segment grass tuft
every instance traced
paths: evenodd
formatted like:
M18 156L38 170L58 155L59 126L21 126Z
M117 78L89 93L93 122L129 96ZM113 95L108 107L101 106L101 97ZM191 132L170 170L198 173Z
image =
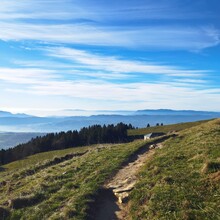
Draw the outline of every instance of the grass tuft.
M206 173L204 174L210 173L214 173L220 170L220 162L219 162L209 161L211 162L206 162L203 167L202 169L202 173Z

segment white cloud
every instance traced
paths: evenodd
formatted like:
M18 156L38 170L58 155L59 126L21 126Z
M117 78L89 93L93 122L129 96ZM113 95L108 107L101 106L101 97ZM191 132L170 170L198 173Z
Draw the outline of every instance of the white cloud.
M82 12L84 11L84 10L72 2L68 0L61 0L63 1L57 0L22 0L18 1L14 0L7 1L9 0L1 0L0 17L1 20L18 19L55 19L59 18L59 20L63 20L77 18L81 15L82 16L86 16L86 14Z
M129 75L123 75L130 71L126 69L125 73L118 72L113 74L98 72L99 73L88 72L84 72L84 75L89 76L96 76L93 80L89 79L85 80L82 75L75 70L68 70L66 74L79 74L79 78L74 79L66 78L63 72L59 74L59 71L33 68L0 68L0 81L4 82L11 85L4 90L16 93L20 92L23 93L35 94L49 96L47 95L63 96L67 97L102 100L129 101L133 102L136 101L144 101L150 99L158 100L164 97L165 99L169 96L173 96L173 94L177 92L185 95L188 97L187 91L191 91L193 86L197 83L203 83L203 81L190 79L184 78L180 86L179 81L167 83L160 82L154 83L129 83L127 82ZM116 83L108 82L107 78L112 79L126 78L123 83ZM115 68L113 60L110 64L108 65L117 69L118 62ZM193 83L191 87L187 83L187 82ZM155 66L155 68L164 68ZM129 68L133 68L131 64ZM167 70L165 67L165 75ZM146 73L150 70L146 69ZM104 71L107 67L107 62ZM99 63L95 62L97 66ZM135 67L138 64L134 64Z
M94 25L76 24L43 24L32 24L16 22L15 23L7 22L0 22L0 39L7 41L10 40L30 40L45 41L57 43L62 43L83 44L90 45L113 46L117 46L135 48L142 48L166 50L188 50L195 51L218 45L220 41L219 37L220 35L218 30L212 27L199 28L195 27L191 28L185 27L161 26L133 27L128 28L124 27L117 28L109 27L99 27Z
M21 68L0 68L0 83L1 91L0 106L10 106L12 102L17 106L32 106L38 107L43 103L43 108L50 108L64 105L68 108L87 108L84 106L100 106L106 104L104 109L151 108L195 108L189 106L195 106L202 109L209 108L203 104L208 102L211 110L215 108L220 93L219 89L209 89L210 84L202 78L211 71L184 68L177 66L126 59L118 56L108 56L71 48L72 44L110 46L123 47L148 51L163 50L176 50L199 51L203 49L219 45L220 41L220 31L213 26L205 26L198 22L198 26L183 22L177 26L171 25L170 19L189 19L183 17L191 14L191 18L196 15L190 12L185 14L183 10L175 4L162 0L155 3L151 1L127 1L123 0L114 5L112 1L108 2L104 1L54 0L2 0L0 10L0 40L11 41L31 41L36 49L38 42L45 41L44 46L39 50L46 52L49 57L44 57L45 61L39 55L33 59L42 59L38 61L14 61L13 65ZM157 21L153 26L151 22L138 23L141 19L150 20L165 19L162 23ZM140 74L139 83L128 83ZM65 45L61 47L44 47L48 44ZM29 47L24 44L25 49L34 49ZM150 80L153 74L156 79ZM113 83L116 79L121 81ZM24 99L28 96L28 101ZM132 19L133 24L129 23Z
M46 55L45 60L27 60L23 61L19 60L12 60L13 64L17 65L26 72L38 69L42 71L52 71L61 77L73 80L84 80L89 77L93 79L113 80L120 79L125 80L120 83L126 82L129 80L140 80L145 82L150 79L154 75L158 75L157 80L170 81L168 82L190 83L193 85L207 83L207 81L202 78L212 72L209 70L187 69L180 66L168 65L140 60L132 60L122 57L103 55L82 50L64 47L48 47L46 48L41 48L41 52L43 51ZM17 72L16 68L13 72ZM167 77L162 79L162 76Z
M87 100L87 109L88 107L88 103L98 103L97 108L101 105L105 109L112 109L111 105L103 106L106 101L110 103L114 102L119 103L120 109L127 109L124 105L126 102L130 109L134 107L138 108L145 104L145 108L167 107L187 109L185 107L195 108L195 105L197 108L206 109L204 103L208 102L210 106L216 106L216 102L220 97L220 89L215 89L197 90L193 88L181 87L177 84L149 83L136 83L120 85L98 81L89 82L85 81L76 82L64 81L48 81L37 84L29 85L29 89L10 89L9 92L16 94L24 94L28 93L30 95L42 97L43 100L49 96L56 97L66 97L59 104L59 106L63 106L67 97L77 100L77 106L82 108L81 104L82 100ZM50 106L44 106L44 108L48 107Z
M46 81L49 81L53 79L59 79L59 77L53 70L49 70L30 68L0 68L0 81L3 81L16 84L24 84L29 85L36 84L40 84Z
M66 80L59 76L57 72L51 70L35 69L24 69L20 68L14 69L0 68L0 80L5 82L11 84L10 88L7 88L7 91L37 94L46 95L64 96L76 98L84 98L100 100L130 101L144 101L150 99L158 100L159 99L166 99L170 96L175 96L176 93L178 96L187 97L191 96L195 98L196 94L203 93L211 94L220 92L218 89L214 90L205 90L205 92L195 90L188 86L182 87L179 86L178 82L168 83L165 84L161 82L155 83L132 83L116 84L100 80ZM12 89L14 86L11 85L22 85L22 87L16 87L16 90Z
M106 71L114 73L135 73L158 74L163 74L168 76L183 77L199 77L208 72L204 70L192 70L182 69L178 67L166 65L162 65L149 63L145 62L126 60L120 59L116 57L104 56L94 54L84 51L75 49L60 47L55 48L48 48L47 50L50 56L61 58L69 60L79 65L80 63L84 67L97 70Z
M11 0L2 0L0 11L0 39L5 40L17 40L15 41L28 40L45 41L55 43L64 43L107 46L117 46L133 48L155 49L166 50L183 50L196 51L215 46L220 43L219 34L219 30L211 26L203 26L183 25L173 26L168 22L163 25L139 25L139 19L162 19L166 18L171 19L193 17L193 13L188 11L183 13L184 10L176 3L169 3L162 1L155 3L151 1L133 1L117 3L116 5L107 2L73 1L65 0L61 1L57 0L23 0L19 1ZM128 21L132 19L137 22L132 25L120 25L121 21L126 20Z
M196 89L196 87L191 85L204 82L199 80L183 80L180 86L179 82L169 82L165 83L161 82L149 83L131 83L117 84L101 80L68 80L61 77L58 72L51 70L24 68L14 69L0 68L0 79L1 93L0 106L5 106L9 109L13 102L13 108L23 108L32 109L36 108L51 109L69 108L114 109L130 109L153 108L196 109L211 110L217 110L218 106L215 101L220 99L220 89ZM203 103L209 103L207 106Z
M159 0L155 1L149 0L128 0L130 1L122 0L105 1L75 0L35 0L1 0L0 19L55 19L59 18L60 20L79 19L95 20L102 23L106 21L135 21L135 20L139 21L145 19L162 19L177 20L181 19L183 20L195 18L202 18L205 16L211 16L203 10L203 14L197 12L194 8L198 8L199 4L195 2L190 2L190 7L186 4L179 1L169 1Z

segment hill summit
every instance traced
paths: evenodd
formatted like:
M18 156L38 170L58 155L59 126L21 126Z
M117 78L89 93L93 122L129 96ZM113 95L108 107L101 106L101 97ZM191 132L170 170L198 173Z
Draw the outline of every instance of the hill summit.
M220 193L220 119L207 122L202 122L194 126L190 124L184 126L173 134L162 137L145 141L142 139L122 144L100 144L88 147L73 148L36 154L21 160L1 166L0 177L0 219L96 219L92 211L96 207L99 214L98 200L103 194L103 190L108 185L110 190L115 189L119 190L124 183L116 181L121 171L126 170L127 175L124 181L131 181L132 187L127 183L127 188L123 187L123 192L129 191L125 201L121 196L122 207L117 199L112 197L112 193L105 193L104 199L112 198L111 203L105 213L106 216L116 216L116 219L132 219L136 220L143 219L149 220L164 219L174 220L178 219L213 220L218 218L220 214L219 209L220 203L219 199ZM117 211L123 213L122 218L117 215ZM134 163L136 173L130 172L133 167ZM139 156L146 154L145 161ZM120 190L114 193L121 193ZM113 186L116 183L120 185Z

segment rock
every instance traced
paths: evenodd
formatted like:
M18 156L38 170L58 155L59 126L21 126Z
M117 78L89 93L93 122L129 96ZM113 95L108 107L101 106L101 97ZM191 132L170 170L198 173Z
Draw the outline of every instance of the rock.
M108 183L107 188L115 190L113 189L115 189L119 188L123 186L122 184L109 184Z
M155 148L156 146L156 144L152 144L152 146L151 144L149 148L150 150Z
M127 193L129 192L124 192L122 193L115 193L115 194L118 199L118 201L120 204L125 203L128 201L129 194Z
M115 193L121 193L130 191L134 188L135 182L134 182L130 184L125 187L123 187L117 188L112 191Z
M130 177L121 182L124 186L124 184L129 184L135 181L135 180L134 176L133 178Z

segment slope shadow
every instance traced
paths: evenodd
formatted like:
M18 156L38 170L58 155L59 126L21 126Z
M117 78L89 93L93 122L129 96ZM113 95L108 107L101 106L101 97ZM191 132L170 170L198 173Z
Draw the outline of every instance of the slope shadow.
M117 216L116 216L115 212L120 210L119 206L117 204L117 199L111 189L104 189L101 189L96 199L95 205L94 203L92 206L91 208L90 206L90 210L89 217L85 219L89 220L117 220Z
M6 168L2 167L0 167L0 172L2 172L6 170Z

